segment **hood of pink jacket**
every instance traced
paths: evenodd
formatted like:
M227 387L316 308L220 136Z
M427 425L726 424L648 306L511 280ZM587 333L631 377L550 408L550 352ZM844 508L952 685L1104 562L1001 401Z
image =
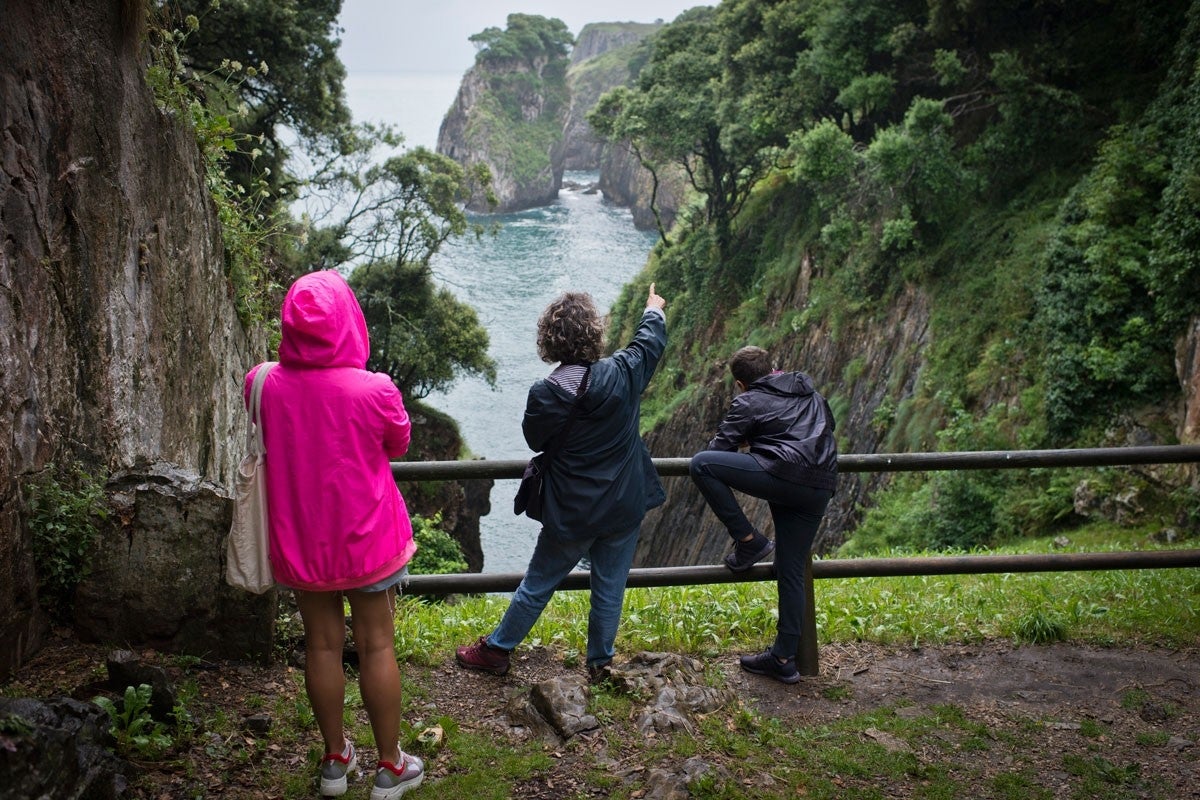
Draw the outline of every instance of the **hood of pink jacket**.
M279 351L279 362L289 366L365 368L370 350L366 322L360 306L351 288L341 275L333 271L319 271L304 275L295 281L284 299L281 312L282 336Z

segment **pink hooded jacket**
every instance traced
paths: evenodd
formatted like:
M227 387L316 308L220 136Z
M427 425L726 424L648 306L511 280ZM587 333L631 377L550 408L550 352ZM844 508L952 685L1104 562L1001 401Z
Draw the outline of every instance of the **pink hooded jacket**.
M399 391L386 374L365 371L370 345L362 309L347 282L334 271L319 271L302 276L290 288L283 303L279 363L266 377L261 402L270 526L270 558L275 580L284 586L313 592L363 588L395 573L409 561L416 550L406 506L391 473L389 461L407 453L412 428ZM247 400L258 365L245 376L244 396Z

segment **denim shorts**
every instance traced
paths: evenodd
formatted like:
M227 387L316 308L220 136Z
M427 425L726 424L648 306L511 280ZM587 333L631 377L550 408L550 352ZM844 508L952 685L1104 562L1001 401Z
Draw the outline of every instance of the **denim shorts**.
M378 592L396 587L398 593L401 591L403 583L407 582L408 574L407 564L391 575L381 580L364 587L359 587L353 590L367 593Z

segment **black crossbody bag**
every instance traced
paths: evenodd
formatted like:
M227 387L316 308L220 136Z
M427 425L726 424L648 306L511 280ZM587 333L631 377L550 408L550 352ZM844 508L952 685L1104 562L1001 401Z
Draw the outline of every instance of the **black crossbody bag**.
M580 401L586 390L590 376L591 365L589 365L578 389L568 417L560 433L552 440L544 451L532 457L525 468L514 501L514 514L519 515L523 513L534 520L541 521L543 512L543 478L557 452L565 441L579 410Z

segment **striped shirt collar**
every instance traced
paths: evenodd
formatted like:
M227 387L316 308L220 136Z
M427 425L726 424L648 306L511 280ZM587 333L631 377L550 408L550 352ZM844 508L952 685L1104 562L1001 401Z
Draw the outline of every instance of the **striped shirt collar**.
M547 380L558 385L572 394L576 394L589 365L579 364L563 364L552 371Z

